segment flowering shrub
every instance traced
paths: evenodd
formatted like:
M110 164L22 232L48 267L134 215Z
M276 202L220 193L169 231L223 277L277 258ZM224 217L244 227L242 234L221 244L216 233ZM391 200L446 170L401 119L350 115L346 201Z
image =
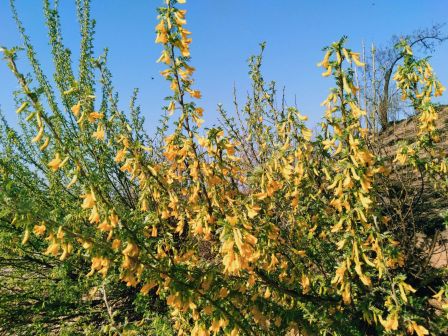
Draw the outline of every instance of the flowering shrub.
M21 24L16 16L33 70L33 80L20 72L16 62L17 49L4 49L5 60L21 86L17 95L21 132L15 131L6 124L1 128L0 183L1 221L23 231L20 253L30 253L28 246L43 248L45 258L58 261L83 281L80 292L101 288L108 317L100 332L115 334L153 331L154 317L143 314L131 319L122 310L123 304L107 302L107 288L124 298L129 297L138 306L148 301L167 306L164 311L179 335L268 335L299 334L364 335L388 333L425 335L447 332L446 312L431 301L445 302L445 270L435 271L437 280L430 283L410 271L399 236L388 229L391 218L385 215L378 199L376 177L390 174L390 164L425 170L437 187L445 191L447 179L446 153L438 149L439 136L435 126L437 113L431 97L441 95L444 89L435 77L427 60L415 58L405 40L399 45L405 57L394 78L405 99L409 99L418 113L420 132L417 142L401 146L393 163L372 151L370 131L362 126L366 113L358 103L353 67L364 67L359 54L345 47L345 38L326 47L322 62L323 76L333 78L334 86L322 104L327 108L319 133L315 134L304 123L308 119L293 107L278 106L275 86L265 83L261 71L262 55L251 57L249 70L254 89L237 118L222 110L223 126L203 130L201 126L205 112L200 103L202 94L193 81L194 69L190 64L191 33L186 28L185 0L166 0L166 5L158 9L156 42L163 47L159 62L164 65L162 73L173 93L166 99L165 114L155 137L151 138L143 129L143 120L134 95L128 115L119 110L105 56L94 59L92 53L92 25L87 1L79 2L79 13L83 37L78 75L73 72L69 53L62 44L57 14L45 1L52 49L56 68L54 87L43 73Z

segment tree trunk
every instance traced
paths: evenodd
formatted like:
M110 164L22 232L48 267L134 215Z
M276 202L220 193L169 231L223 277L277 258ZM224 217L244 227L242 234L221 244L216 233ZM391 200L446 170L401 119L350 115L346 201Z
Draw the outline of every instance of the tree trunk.
M379 107L379 119L382 131L386 129L388 125L388 120L389 98L389 86L393 68L395 66L396 62L397 61L395 61L386 73L384 77L384 80L383 95L380 102Z

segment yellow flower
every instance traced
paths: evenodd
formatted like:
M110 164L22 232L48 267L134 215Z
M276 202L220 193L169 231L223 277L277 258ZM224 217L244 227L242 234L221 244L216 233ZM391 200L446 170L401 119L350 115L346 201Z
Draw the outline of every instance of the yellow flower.
M172 62L171 61L168 51L167 53L167 50L163 50L162 53L162 54L157 61L157 63L161 63L160 62L164 63L168 65Z
M204 113L204 109L201 107L197 107L194 111L196 112L198 116L202 117L202 116Z
M174 113L175 109L175 102L173 101L171 101L167 109L169 117L170 116Z
M165 24L163 20L161 20L156 26L156 31L159 32L166 32L166 29Z
M28 105L28 101L27 103L26 101L21 104L21 105L16 111L17 114L21 113Z
M439 83L438 84L437 86L436 84L436 89L434 95L436 97L441 96L446 89L444 86Z
M48 165L53 171L57 171L60 168L62 161L59 154L60 153L56 153L55 158L48 163Z
M72 252L73 248L72 244L68 243L69 244L63 244L62 246L63 252L60 258L61 261L64 261L71 252Z
M309 292L310 288L310 280L307 275L303 274L302 273L301 282L303 294L305 294Z
M372 200L368 197L365 196L360 193L358 193L359 198L364 208L367 209L369 208L371 203L372 203Z
M329 59L332 53L332 51L330 50L328 50L325 55L323 61L320 63L318 63L318 66L322 66L323 67L328 68L329 64Z
M96 139L101 141L104 140L105 136L105 132L104 125L100 124L99 124L96 131L94 133L93 131L92 137Z
M96 206L94 206L91 211L91 213L89 217L89 222L93 224L94 223L98 223L100 220L100 216L98 212L98 210Z
M108 269L110 265L110 260L106 258L102 257L93 257L92 260L91 271L85 276L92 276L97 269L98 273L102 274L103 277L106 276Z
M44 142L39 148L42 152L44 150L48 147L50 140L49 136L48 138L47 136Z
M198 90L189 90L188 92L190 93L191 97L198 99L200 99L202 96L200 91Z
M30 236L30 232L27 228L24 233L24 236L22 240L22 245L25 245L28 241Z
M95 112L91 112L88 117L88 121L92 123L96 120L98 119L102 119L104 116L104 114L103 113Z
M344 287L344 289L342 293L343 302L346 304L350 304L351 300L350 285L349 283L346 283Z
M120 246L121 244L121 240L117 239L114 239L111 246L113 250L117 250Z
M327 71L326 71L323 73L322 74L323 77L329 77L327 76L331 75L332 71L332 67L330 66L328 66Z
M187 57L191 56L190 55L190 52L189 47L187 43L182 43L180 47L180 49L182 56ZM192 40L187 40L190 41Z
M131 257L134 257L138 255L139 251L138 247L134 243L130 242L129 241L126 247L122 252L123 255Z
M68 189L70 189L77 181L78 176L75 174L72 178L68 185L65 187Z
M35 143L41 140L42 137L44 133L44 128L42 125L39 130L37 135L33 138L31 142L34 143Z
M393 162L397 162L398 161L401 165L405 164L408 158L407 154L405 153L397 153L396 157Z
M127 152L125 148L124 148L120 150L119 150L116 155L114 159L114 161L118 163L118 162L122 162L124 159Z
M71 110L76 117L78 117L78 116L80 112L80 108L81 106L79 101L78 103L72 106Z
M384 320L380 314L379 318L381 324L382 324L386 331L397 330L398 328L398 316L397 312L393 312L388 315L387 320Z
M327 139L323 141L322 142L323 146L324 144L324 149L326 149L326 150L334 146L336 140L334 139Z
M347 50L348 49L343 48L342 51L345 58L349 63L351 63L350 58L350 56Z
M258 213L261 209L262 208L256 205L246 205L246 206L248 213L248 217L252 219L253 218L258 215Z
M34 234L38 236L40 236L44 234L46 230L46 227L44 223L40 225L35 225L33 229Z
M226 220L230 225L234 226L236 225L238 221L238 217L236 216L226 216Z
M435 299L439 302L443 301L442 300L442 296L444 293L445 292L444 289L441 289L439 292L434 295L433 296L434 300Z
M133 167L132 169L131 163L132 165L132 160L128 159L127 159L125 163L121 168L120 166L120 170L123 172L128 171L126 172L132 173Z
M329 204L335 208L340 212L342 212L342 203L340 199L332 199Z
M166 44L168 42L168 38L166 33L164 32L159 32L159 34L158 32L155 40L155 43L159 43Z
M301 113L297 113L297 115L299 119L299 120L303 121L307 121L308 120L308 116L300 114Z
M202 123L203 125L204 120L193 115L192 117L198 127L201 127Z
M187 23L185 19L185 12L179 11L178 11L174 13L175 20L178 25L181 26L186 24Z
M161 75L166 79L171 75L172 71L169 67L168 69L166 69L160 72Z
M188 76L190 76L194 73L195 69L195 68L190 66L186 64L184 64L184 69L186 70L184 70Z
M46 255L52 254L53 256L57 256L58 253L60 248L60 245L54 241L48 246L48 247L46 251L45 252Z
M149 291L153 288L157 286L157 283L154 281L150 281L150 282L143 285L140 291L143 295L147 295Z
M119 221L119 217L114 213L113 213L109 215L109 219L112 226L112 227L116 227L118 225Z
M105 220L98 225L98 229L101 231L108 231L112 230L112 229L111 225L106 221L108 220Z
M306 127L302 129L302 134L304 138L306 141L310 141L312 136L312 131Z
M157 237L158 231L157 233L157 228L156 226L152 226L151 238L152 237Z
M407 44L404 48L406 53L411 56L413 55L413 53L411 47L408 45Z
M80 206L84 209L87 209L92 208L95 206L96 202L96 198L93 192L93 191L90 193L88 193L80 196L84 199L84 200L82 205Z
M182 38L184 40L186 40L188 36L189 35L193 34L189 31L182 27L180 27L179 30L181 32Z
M350 53L355 64L359 67L364 67L365 65L365 63L364 63L359 60L360 54L358 53L352 52Z
M407 328L410 333L413 333L415 330L415 333L419 336L429 335L429 331L424 327L420 325L413 321L410 321Z
M219 296L220 298L224 298L227 297L228 293L229 295L229 290L227 288L223 287L222 287L219 292Z

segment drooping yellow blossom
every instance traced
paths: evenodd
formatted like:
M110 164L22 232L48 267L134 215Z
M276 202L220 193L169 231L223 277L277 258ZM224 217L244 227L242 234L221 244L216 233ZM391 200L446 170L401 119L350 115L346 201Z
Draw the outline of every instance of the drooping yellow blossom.
M50 167L54 172L58 170L60 167L62 163L62 161L59 153L56 153L55 158L48 163L48 167Z
M164 63L168 65L171 64L171 59L167 50L163 50L161 55L159 59L158 58L157 63L161 63L160 62Z
M160 31L159 33L158 31L155 41L155 43L159 43L166 44L168 41L168 37L166 33L167 32Z
M246 205L248 217L252 219L252 218L256 217L261 209L261 207L256 205Z
M69 189L77 182L78 176L76 173L72 178L71 180L66 187L68 189Z
M117 239L114 239L111 245L111 246L113 250L117 250L120 246L121 244L121 240Z
M410 321L409 323L408 321L407 329L409 332L409 333L413 334L414 332L419 336L429 335L429 331L424 327L420 325L419 325L414 321Z
M165 25L165 21L163 20L162 20L156 25L155 30L158 32L166 32L167 30Z
M303 294L307 294L309 292L310 288L310 280L308 276L304 274L302 274L301 281L302 288Z
M147 295L151 289L152 289L157 286L157 283L155 281L151 281L143 285L140 291L143 295Z
M174 17L177 25L181 26L186 24L188 22L185 20L185 16L186 12L185 10L179 10L174 13Z
M22 103L20 107L16 110L16 113L19 114L23 111L24 111L27 106L28 106L28 102L26 101Z
M114 161L118 163L123 161L126 155L127 151L124 147L123 149L119 150L116 155L114 159Z
M303 136L306 141L310 141L312 136L312 131L309 129L305 127L302 130L302 134Z
M353 60L356 65L356 66L360 67L364 67L365 65L365 63L361 62L359 58L360 56L360 54L356 52L351 52L350 54Z
M48 146L50 142L50 138L48 137L46 137L43 144L38 148L42 151L45 150Z
M106 231L108 232L112 230L112 226L106 221L108 220L105 220L98 225L98 229L101 231Z
M108 270L110 266L110 261L108 258L102 257L94 257L92 258L91 271L85 276L89 276L88 277L93 275L95 271L98 271L104 278L107 274Z
M188 44L192 40L188 40L182 43L181 44L179 48L181 52L182 56L187 57L191 56L190 55L190 52Z
M62 246L63 253L61 255L59 259L60 261L64 261L71 253L73 250L73 245L70 243L63 243Z
M100 221L100 217L97 206L93 206L91 213L89 217L89 222L93 224L101 222Z
M99 124L96 131L94 133L93 131L92 137L96 139L101 141L104 140L105 136L105 129L103 124Z
M59 252L60 246L60 244L53 240L50 244L47 249L44 253L44 254L49 255L57 256Z
M30 232L28 228L26 229L25 230L24 234L21 244L24 245L28 242L28 241L30 237Z
M41 127L38 132L36 136L33 138L31 142L34 143L35 143L41 140L42 137L44 133L44 127Z
M71 110L76 117L78 117L80 112L81 105L79 101L78 103L72 106Z
M137 256L139 253L139 249L135 243L129 242L128 243L126 247L122 252L122 254L126 256L133 257Z
M43 222L41 225L35 225L33 229L34 234L38 236L40 236L44 234L46 230L46 226Z
M96 199L95 195L92 190L92 192L81 195L81 199L82 197L84 200L81 206L83 209L87 209L92 208L94 207L96 203Z
M327 77L331 75L332 71L332 67L330 65L324 73L322 73L323 78L324 77Z
M93 112L89 113L88 117L88 121L91 123L92 123L96 120L105 118L103 113L96 112Z
M190 93L191 97L198 99L200 99L202 96L200 91L198 90L189 90L188 92Z
M397 330L398 328L398 314L397 312L393 312L389 314L386 320L384 320L380 314L379 319L379 320L381 324L382 324L386 331L390 331Z
M329 59L332 53L332 51L330 50L328 50L325 55L323 61L320 63L318 63L318 66L321 66L327 68L329 67Z

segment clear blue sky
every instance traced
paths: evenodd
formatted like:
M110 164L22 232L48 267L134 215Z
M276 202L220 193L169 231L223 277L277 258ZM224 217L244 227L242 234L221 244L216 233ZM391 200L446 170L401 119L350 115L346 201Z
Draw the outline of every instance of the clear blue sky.
M193 32L192 63L196 68L196 85L203 93L202 105L206 110L206 125L212 125L217 119L216 104L223 103L228 110L232 109L232 93L234 82L242 99L248 88L247 58L258 51L258 42L267 41L264 67L265 79L277 80L279 87L286 86L288 103L293 104L295 95L300 110L309 116L312 123L319 122L322 112L320 105L332 84L331 80L323 78L316 64L322 57L322 47L338 39L344 34L349 36L349 46L360 51L362 43L382 45L386 44L393 34L408 33L418 28L448 21L448 0L340 0L336 1L314 0L189 0L184 6L187 10L188 28ZM110 49L110 66L113 72L115 87L120 92L121 106L126 107L134 86L140 89L140 100L149 128L153 127L160 114L164 96L168 94L168 84L160 78L159 71L164 68L155 62L162 47L154 44L156 17L155 9L163 0L93 0L92 15L97 20L96 37L97 56L105 46ZM46 70L52 71L41 1L16 0L19 12L37 50L40 61ZM62 0L60 5L65 44L72 49L76 60L80 37L73 0ZM8 0L0 0L0 44L9 47L21 44L15 25L11 18ZM11 93L17 86L4 61L0 66L0 106L12 120L16 119ZM448 41L433 56L432 64L443 84L448 85ZM446 95L441 101L448 102Z

